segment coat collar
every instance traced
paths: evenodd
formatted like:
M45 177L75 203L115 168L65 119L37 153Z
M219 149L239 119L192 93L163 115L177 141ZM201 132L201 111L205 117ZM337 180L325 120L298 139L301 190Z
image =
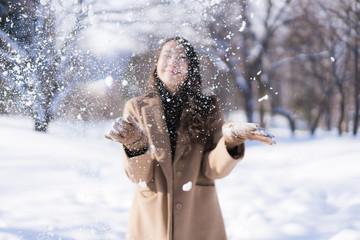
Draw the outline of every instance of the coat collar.
M159 96L154 96L154 97L142 99L146 103L142 106L141 111L143 118L146 130L148 134L150 146L150 150L155 156L163 170L167 178L171 179L172 169L172 163L171 148L170 143L169 134L167 130L166 122L164 112L161 100ZM180 127L178 131L177 137L177 141L174 159L174 164L177 162L185 151L190 149L190 137L182 127L182 125L180 122Z
M148 135L150 144L150 148L153 154L155 154L159 162L166 162L169 157L171 160L171 152L170 141L168 136L166 123L161 101L158 96L150 98L144 99L145 104L141 109L142 114L146 130L148 131Z
M177 137L177 141L174 159L174 163L176 163L178 161L185 151L187 151L186 152L191 150L191 140L189 134L186 133L186 131L180 123L180 127L178 131ZM183 108L183 115L185 110Z
M167 130L166 122L160 97L153 97L151 98L144 99L144 105L141 109L141 115L142 115L146 131L149 139L150 149L151 152L155 157L163 171L168 184L168 188L172 187L172 160L170 143L170 139ZM167 190L171 192L171 189Z

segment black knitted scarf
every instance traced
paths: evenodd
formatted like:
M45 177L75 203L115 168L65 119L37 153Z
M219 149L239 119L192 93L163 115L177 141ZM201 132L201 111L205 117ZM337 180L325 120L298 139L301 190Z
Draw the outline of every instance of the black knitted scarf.
M159 90L160 96L162 103L166 122L170 140L171 147L172 159L174 159L175 151L176 147L177 131L178 126L180 122L181 115L184 101L185 101L185 97L180 91L174 94L168 91L164 85L160 80L159 83Z

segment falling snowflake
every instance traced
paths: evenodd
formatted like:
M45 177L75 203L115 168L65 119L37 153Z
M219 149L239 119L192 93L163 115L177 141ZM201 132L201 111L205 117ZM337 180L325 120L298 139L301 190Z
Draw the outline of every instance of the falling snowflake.
M267 99L269 98L267 94L261 98L258 99L258 102L261 102L265 100L269 100Z
M190 191L192 188L192 182L190 181L188 182L182 186L182 190L185 191Z
M242 24L239 30L239 32L243 32L246 26L246 21L242 21Z
M105 82L108 87L111 87L113 83L113 79L112 76L109 76L105 78Z
M127 86L128 85L128 81L124 80L122 82L122 86Z
M145 188L147 187L147 185L145 181L143 181L140 179L138 184L139 184L140 187Z

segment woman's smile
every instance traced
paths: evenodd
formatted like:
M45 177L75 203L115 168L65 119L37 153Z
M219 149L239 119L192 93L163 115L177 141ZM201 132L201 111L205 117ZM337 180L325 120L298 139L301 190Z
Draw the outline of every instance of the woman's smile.
M169 72L169 73L173 75L178 75L182 73L178 70L176 69L172 69L167 71Z

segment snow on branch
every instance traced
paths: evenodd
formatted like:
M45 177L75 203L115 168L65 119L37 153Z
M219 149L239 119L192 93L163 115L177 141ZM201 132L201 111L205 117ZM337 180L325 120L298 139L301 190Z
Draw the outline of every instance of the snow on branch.
M290 57L284 58L274 63L270 66L269 71L274 71L279 68L287 64L290 64L301 61L305 61L311 59L321 59L330 57L330 55L328 51L322 51L324 52L316 53L303 53L293 57Z
M5 42L7 47L8 47L22 58L26 59L28 56L27 52L22 49L19 47L17 42L10 37L9 37L7 33L6 33L0 29L0 39L4 42Z
M4 60L9 63L13 63L15 60L13 55L8 53L8 52L3 50L3 49L0 48L0 59Z

